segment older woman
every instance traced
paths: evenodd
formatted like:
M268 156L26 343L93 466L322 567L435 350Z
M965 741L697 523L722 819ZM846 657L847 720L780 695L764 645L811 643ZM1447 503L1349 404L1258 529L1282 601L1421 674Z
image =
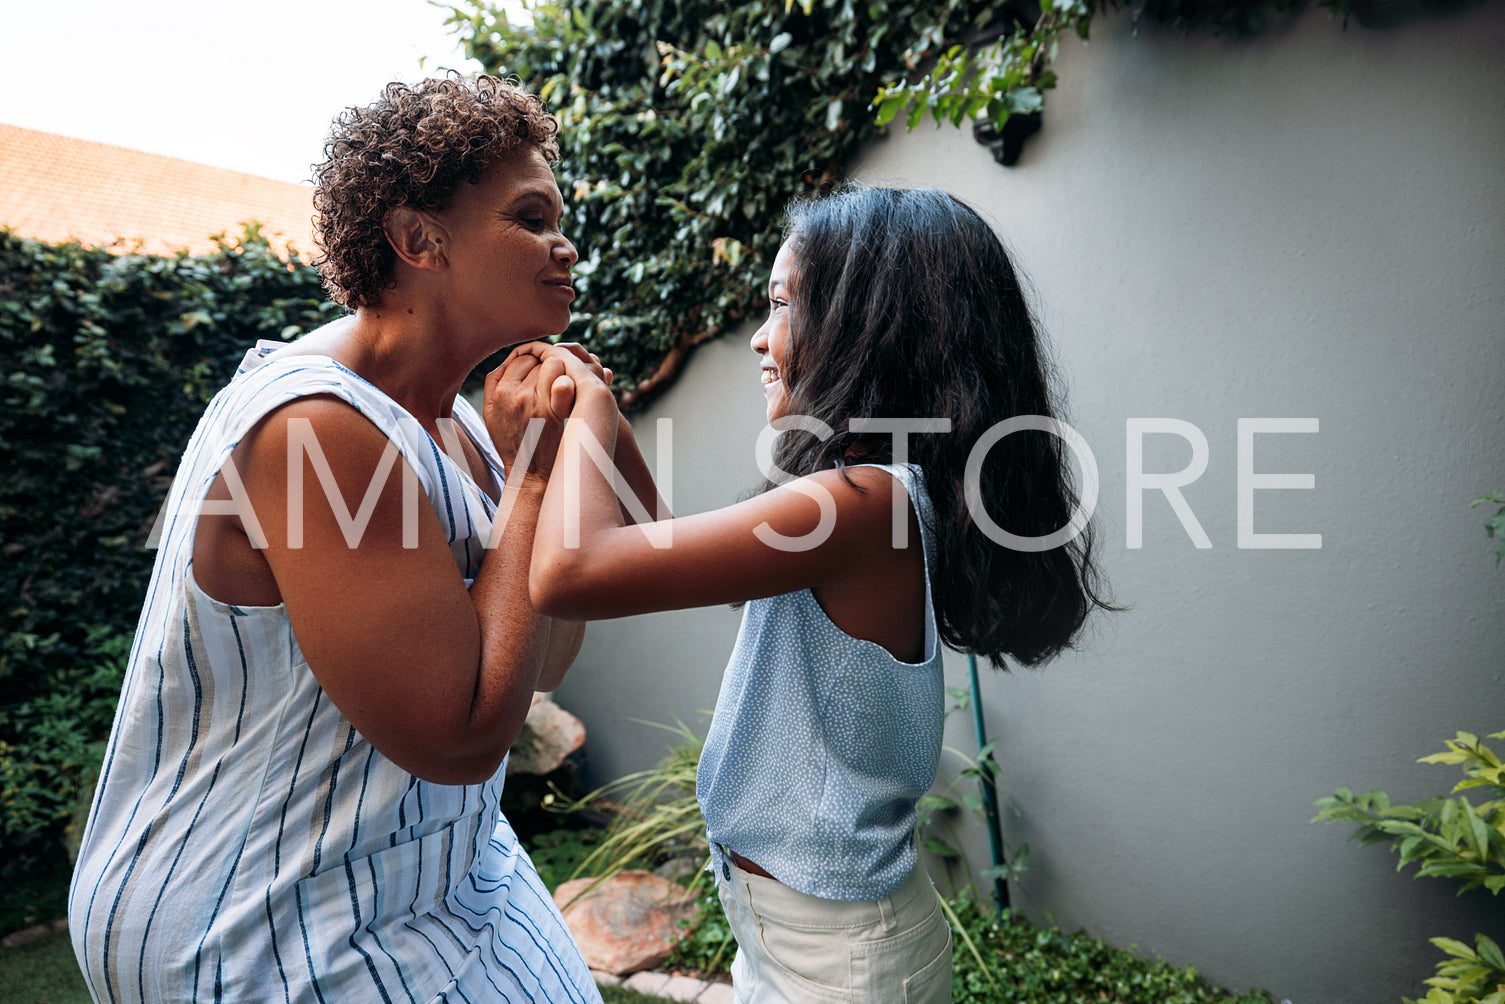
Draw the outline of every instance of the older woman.
M483 418L457 394L471 369L502 347L561 333L569 322L575 250L561 232L562 201L550 168L556 125L533 97L487 77L389 85L377 103L342 114L316 173L322 274L333 297L355 313L292 344L260 343L205 412L180 466L69 901L73 944L96 1000L598 1001L598 992L558 913L498 807L502 763L536 689L553 689L578 650L582 626L537 615L527 597L528 562L540 499L572 392L560 352L599 366L576 345L514 354L487 379Z

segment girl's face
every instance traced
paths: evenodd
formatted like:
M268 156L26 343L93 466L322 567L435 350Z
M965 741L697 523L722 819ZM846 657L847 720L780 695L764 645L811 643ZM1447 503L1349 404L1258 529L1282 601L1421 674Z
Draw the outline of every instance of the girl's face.
M791 350L789 306L791 287L796 270L795 253L791 243L787 240L778 251L771 270L768 291L770 309L768 318L752 337L751 347L761 358L761 375L767 406L767 418L770 422L788 413L790 392L783 378Z

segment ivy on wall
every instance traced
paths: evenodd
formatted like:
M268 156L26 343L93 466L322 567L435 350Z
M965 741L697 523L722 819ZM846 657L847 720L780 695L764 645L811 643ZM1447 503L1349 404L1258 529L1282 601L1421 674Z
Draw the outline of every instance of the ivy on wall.
M761 289L778 242L779 213L790 198L839 179L857 147L903 113L910 129L927 117L957 125L973 121L975 136L1009 164L1039 123L1062 39L1087 39L1095 16L1125 8L1133 20L1246 38L1304 10L1308 0L1016 0L1000 3L971 0L798 0L714 3L697 0L562 0L530 4L527 23L515 24L486 0L463 0L448 20L471 55L493 74L513 75L542 97L562 123L559 175L580 253L576 319L568 336L587 343L618 373L624 407L641 405L669 383L691 350L761 308ZM1443 13L1484 0L1315 0L1316 7L1368 27L1392 26L1424 12Z
M481 1L454 8L451 20L470 54L491 73L517 76L562 121L560 182L570 216L567 226L580 245L575 322L567 335L591 346L619 375L624 406L640 405L667 384L692 348L763 308L768 268L779 244L778 221L788 199L839 178L858 145L878 129L869 104L882 86L901 80L943 51L947 40L970 35L988 25L995 4L973 1L830 0L805 3L716 3L691 0L568 0L533 5L529 24L511 25L502 12Z
M959 126L971 119L977 140L993 147L996 159L1010 166L1017 159L1022 141L1038 129L1046 91L1056 87L1057 76L1052 67L1063 38L1088 41L1093 19L1105 10L1130 9L1134 31L1145 21L1189 31L1200 29L1234 37L1253 37L1277 20L1294 16L1307 6L1306 0L1145 0L1133 5L1117 0L1027 0L1002 6L993 25L979 36L949 46L926 73L882 87L874 101L880 125L905 112L907 128L914 129L927 113L937 121ZM1316 6L1341 19L1345 30L1351 18L1366 28L1394 27L1424 13L1442 14L1481 0L1316 0Z

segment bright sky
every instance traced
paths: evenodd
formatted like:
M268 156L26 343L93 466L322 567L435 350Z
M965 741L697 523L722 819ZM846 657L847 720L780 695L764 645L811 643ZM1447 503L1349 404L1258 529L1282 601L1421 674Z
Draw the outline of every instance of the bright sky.
M288 181L307 181L334 115L346 106L369 104L388 80L414 80L450 67L473 73L481 68L463 57L458 38L444 26L450 9L417 0L78 0L55 7L40 0L7 2L0 14L0 122L164 154Z

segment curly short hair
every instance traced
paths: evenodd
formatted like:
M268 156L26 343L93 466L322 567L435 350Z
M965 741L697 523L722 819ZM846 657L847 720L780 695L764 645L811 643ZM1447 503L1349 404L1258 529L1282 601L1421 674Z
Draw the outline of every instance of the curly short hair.
M314 168L315 240L321 254L314 262L332 299L351 309L377 306L385 289L391 288L396 257L382 227L389 209L406 206L435 212L445 210L462 182L476 183L486 167L524 147L536 148L550 163L558 160L557 121L545 111L539 99L507 81L483 75L471 79L455 75L408 84L388 83L378 101L364 108L349 108L337 116L323 151L325 160Z

